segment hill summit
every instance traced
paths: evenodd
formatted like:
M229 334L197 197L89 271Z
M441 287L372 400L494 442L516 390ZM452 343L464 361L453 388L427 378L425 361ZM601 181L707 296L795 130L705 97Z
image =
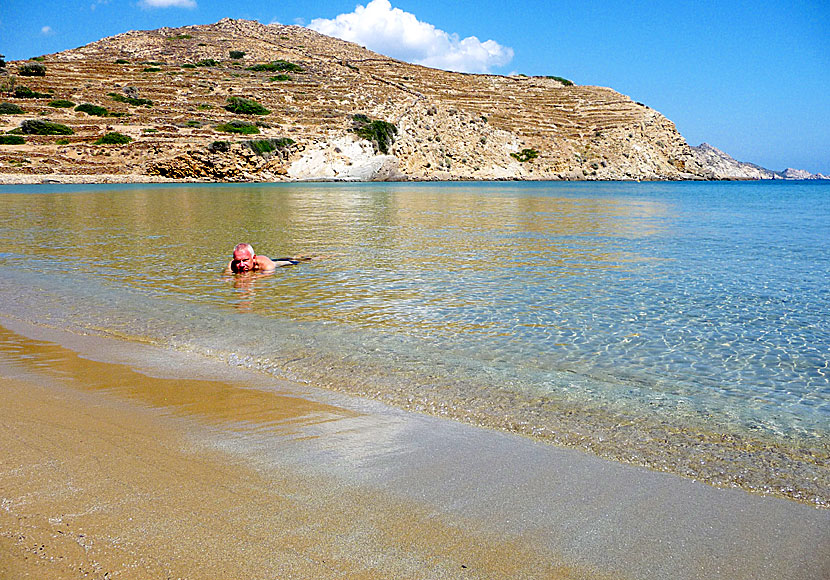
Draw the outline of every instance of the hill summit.
M438 179L687 179L712 177L671 122L660 113L608 88L574 85L563 78L454 73L405 63L302 27L224 19L214 24L127 32L71 50L8 64L0 77L0 125L7 140L25 143L0 145L0 178L25 180L92 181L200 180L223 181Z

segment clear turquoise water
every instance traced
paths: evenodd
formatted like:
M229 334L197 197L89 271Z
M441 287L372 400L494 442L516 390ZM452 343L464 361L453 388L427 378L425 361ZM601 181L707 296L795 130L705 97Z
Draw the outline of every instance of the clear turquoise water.
M566 405L666 424L760 436L797 445L827 447L830 437L830 188L827 182L544 183L41 186L0 187L0 314L79 331L104 333L215 357L300 381L367 394L397 402L417 399L421 407L460 417L484 411L531 423L540 405ZM321 258L259 278L222 275L234 243L245 240L265 255L309 254Z

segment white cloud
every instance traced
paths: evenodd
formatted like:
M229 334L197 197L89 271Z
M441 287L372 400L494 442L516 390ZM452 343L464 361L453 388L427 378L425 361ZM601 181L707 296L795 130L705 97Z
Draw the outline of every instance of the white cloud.
M54 34L53 30L50 26L46 25L48 26L43 26L41 29L41 34L45 36L49 36Z
M166 8L170 7L191 8L196 8L197 5L195 0L140 0L139 5L143 8Z
M461 39L457 34L443 31L428 23L419 21L415 15L393 7L388 0L371 0L366 6L358 5L352 13L341 14L333 19L313 19L308 27L321 33L363 45L372 50L405 61L432 67L463 72L489 72L492 67L505 65L512 60L514 53L512 48L502 46L493 40L481 41L474 36Z

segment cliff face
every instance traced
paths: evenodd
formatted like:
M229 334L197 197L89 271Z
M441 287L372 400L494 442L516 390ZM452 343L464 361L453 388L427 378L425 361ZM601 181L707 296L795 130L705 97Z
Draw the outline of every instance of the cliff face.
M0 100L21 106L23 115L0 114L0 131L14 130L25 119L46 119L72 127L73 136L26 136L26 145L0 145L0 174L26 174L63 179L89 180L194 179L242 181L313 179L682 179L712 177L670 121L657 112L610 89L590 86L565 86L556 79L462 74L431 69L390 59L349 43L302 28L226 19L210 25L125 33L76 49L45 56L45 77L16 77L16 84L52 97L19 98L7 90ZM354 114L395 124L395 141L385 154L355 134ZM231 97L250 98L271 111L264 115L235 114L223 108ZM123 116L95 116L69 108L49 107L53 98L98 105ZM216 127L231 121L258 123L259 134L249 136L224 133ZM252 71L248 67L280 60L299 65L300 71ZM94 145L94 141L112 130L132 137L128 145ZM244 143L251 139L282 139L274 152L262 154ZM0 85L9 88L9 80L23 63L10 63ZM152 100L152 106L124 103L124 97ZM211 146L216 141L228 141L227 145Z

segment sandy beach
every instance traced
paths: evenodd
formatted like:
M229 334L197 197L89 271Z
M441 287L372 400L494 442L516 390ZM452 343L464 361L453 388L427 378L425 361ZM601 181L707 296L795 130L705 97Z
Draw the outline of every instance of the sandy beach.
M0 472L0 578L731 578L826 578L830 563L830 512L789 501L714 488L672 476L645 471L508 435L384 407L380 404L285 383L275 384L274 378L191 360L184 354L6 322L0 336L0 423L3 457Z

